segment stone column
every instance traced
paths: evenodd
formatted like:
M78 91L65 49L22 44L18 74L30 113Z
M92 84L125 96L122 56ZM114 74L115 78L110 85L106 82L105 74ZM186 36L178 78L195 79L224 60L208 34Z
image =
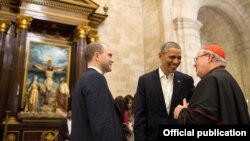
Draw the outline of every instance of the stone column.
M165 12L168 11L174 11L175 7L173 7L173 0L160 0L161 8L160 6L161 10L161 20L163 20L159 23L162 23L162 31L161 35L162 33L163 42L165 43L167 41L174 41L173 38L174 38L173 35L173 29L172 20L173 15L172 13L174 12Z
M1 74L2 66L4 62L3 57L4 59L4 52L5 44L6 34L10 26L10 21L5 20L1 19L0 20L0 81L1 79Z
M25 67L25 60L27 59L26 40L27 35L27 31L32 21L32 17L30 17L22 15L18 15L16 21L16 31L17 31L15 47L13 53L13 58L11 70L11 75L9 87L8 101L7 106L7 110L11 111L11 116L17 117L16 116L20 109L21 105L22 94L24 77Z
M248 106L249 114L250 112L250 80L249 82L248 77L250 70L250 59L249 55L250 51L250 48L240 48L239 52L241 67L243 68L237 70L240 71L242 76L243 81L242 88L243 86L242 90L246 99ZM249 41L245 43L247 47L248 47L248 46L250 42Z
M9 81L4 79L7 77L1 77L8 74L4 73L6 72L6 67L4 67L7 61L5 60L4 59L6 47L5 43L6 39L6 34L10 26L10 21L5 20L1 19L0 20L0 103L4 105L1 105L0 108L0 123L5 115L4 109L6 108L5 100L7 96L6 92L5 92L7 88L6 82L8 82Z
M181 17L180 17L173 19L175 34L175 39L180 45L182 49L182 62L179 69L183 72L188 74L192 76L196 76L196 73L194 67L194 62L193 58L197 55L196 54L201 47L200 36L200 29L202 26L202 24L198 21L193 19ZM194 77L195 83L196 84L199 80L199 78L198 77Z
M76 30L75 37L75 43L72 48L71 60L70 83L70 87L71 91L73 89L81 74L86 70L87 66L84 56L85 51L87 44L87 35L90 30L90 27L86 26L78 26Z

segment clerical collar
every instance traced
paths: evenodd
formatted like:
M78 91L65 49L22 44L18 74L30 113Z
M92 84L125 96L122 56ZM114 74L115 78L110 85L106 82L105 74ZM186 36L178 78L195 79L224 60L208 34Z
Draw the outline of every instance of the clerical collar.
M88 66L88 68L90 68L94 69L101 74L103 74L101 70L96 67L92 66Z
M174 73L171 73L167 76L164 74L160 67L159 68L159 77L161 78L165 76L168 78L173 78L174 77Z

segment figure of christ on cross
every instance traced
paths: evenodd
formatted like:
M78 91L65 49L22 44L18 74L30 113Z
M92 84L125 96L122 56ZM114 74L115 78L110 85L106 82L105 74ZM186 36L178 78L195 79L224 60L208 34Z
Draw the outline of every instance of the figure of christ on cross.
M31 65L35 68L40 70L45 71L45 77L46 77L43 84L44 84L43 91L44 95L42 96L44 96L44 100L43 105L48 105L49 101L49 95L51 94L54 83L53 78L54 72L64 71L67 68L63 67L56 67L52 65L52 57L50 56L49 55L47 65L35 64Z

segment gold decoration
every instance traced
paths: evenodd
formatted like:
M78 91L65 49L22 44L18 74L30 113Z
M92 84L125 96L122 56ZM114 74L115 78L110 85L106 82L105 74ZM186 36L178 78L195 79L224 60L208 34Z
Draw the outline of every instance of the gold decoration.
M86 16L93 12L94 10L98 8L98 6L94 3L90 1L91 2L86 3L85 1L79 2L78 2L71 0L22 0L22 2L32 3L35 4L43 6L50 7L56 9L60 9L66 11L75 13L82 14Z
M77 30L76 33L76 37L77 39L82 38L86 38L86 36L89 32L91 28L88 26L83 26L79 25L76 30Z
M6 141L7 130L8 126L8 120L6 120L1 123L6 125L4 127L3 141ZM6 118L4 119L8 119L9 117L9 113L12 111L5 111L6 113Z
M45 136L45 139L49 141L51 141L55 138L54 137L51 133L47 133L49 134Z
M33 19L31 19L33 18L29 16L19 15L17 17L17 22L18 28L26 29L29 28L30 25Z
M94 27L100 25L108 16L109 15L103 14L94 13L92 14L88 17L89 22L90 21L89 25L92 25L93 23Z
M41 140L44 141L54 141L58 140L58 133L59 135L58 131L54 130L55 131L50 130L48 131L44 131L41 136Z
M8 117L10 118L5 118L3 122L2 121L3 124L7 123L8 125L11 124L19 124L19 122L18 122L16 117Z
M10 21L4 20L5 19L0 19L0 32L7 32L8 28L10 27Z
M8 134L7 139L7 141L16 141L16 137L15 134Z
M105 3L105 6L103 8L104 11L107 16L107 13L109 9L109 8Z
M99 36L97 35L92 34L88 35L88 37L91 43L95 42L99 40Z

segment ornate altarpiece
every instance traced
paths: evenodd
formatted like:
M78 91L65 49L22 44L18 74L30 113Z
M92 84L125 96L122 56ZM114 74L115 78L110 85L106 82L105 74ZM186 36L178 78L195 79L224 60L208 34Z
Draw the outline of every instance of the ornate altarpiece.
M65 111L61 111L57 109L57 88L59 87L60 79L64 78L69 88L69 93L74 88L75 84L81 73L85 71L86 67L86 63L84 59L84 51L88 43L97 41L99 37L97 30L98 26L108 17L107 13L108 7L103 7L104 11L102 14L96 12L100 5L91 0L1 0L0 3L0 86L0 121L2 122L1 131L5 132L0 135L2 140L17 141L40 140L49 141L58 140L58 126L62 119L65 118ZM32 107L29 102L30 85L35 84L31 82L36 82L39 89L37 105ZM41 95L48 84L50 84L49 97L45 103ZM70 110L70 99L67 104L66 108ZM48 69L50 63L53 67L53 71ZM6 110L8 114L6 119Z

